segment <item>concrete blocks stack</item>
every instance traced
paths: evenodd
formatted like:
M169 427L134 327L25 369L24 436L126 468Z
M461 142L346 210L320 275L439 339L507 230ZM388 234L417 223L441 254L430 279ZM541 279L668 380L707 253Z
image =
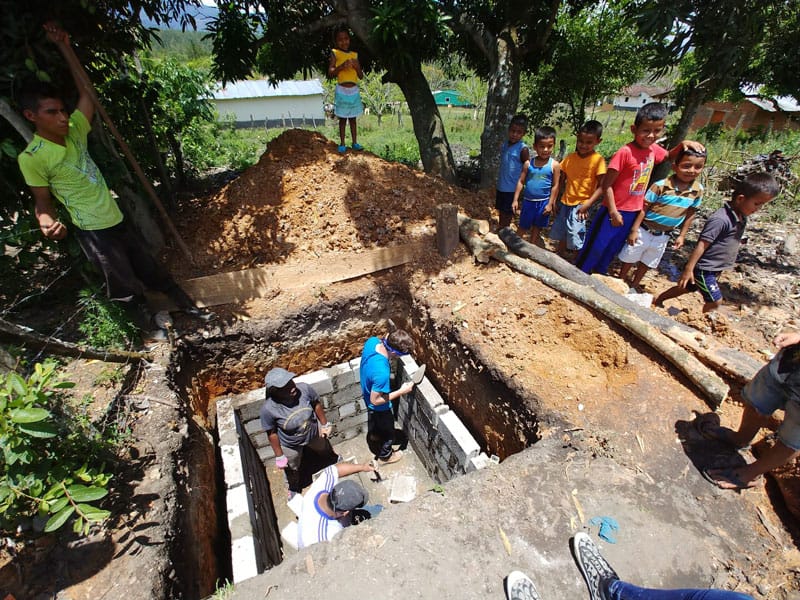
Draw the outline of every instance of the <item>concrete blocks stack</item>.
M239 431L237 425L233 402L231 398L225 398L216 402L220 454L222 458L226 492L227 519L231 535L231 543L233 574L234 583L258 575L255 542L251 522L251 504L245 480L244 470L239 447Z

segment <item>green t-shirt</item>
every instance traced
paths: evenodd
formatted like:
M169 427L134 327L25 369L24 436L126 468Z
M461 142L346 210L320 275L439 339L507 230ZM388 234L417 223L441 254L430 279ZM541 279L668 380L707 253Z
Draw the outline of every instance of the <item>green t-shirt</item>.
M70 115L70 125L64 147L36 135L17 159L27 185L34 187L48 187L55 198L65 206L74 225L83 230L98 230L115 226L123 220L123 216L117 204L111 195L102 174L88 153L87 137L91 127L84 114L77 110Z

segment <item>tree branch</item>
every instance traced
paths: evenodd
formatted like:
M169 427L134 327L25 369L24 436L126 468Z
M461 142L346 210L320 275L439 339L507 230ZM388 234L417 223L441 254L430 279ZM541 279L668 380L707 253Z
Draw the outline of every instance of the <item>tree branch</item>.
M13 109L11 107L5 99L0 98L0 116L6 119L25 141L27 144L33 139L33 133L26 120Z

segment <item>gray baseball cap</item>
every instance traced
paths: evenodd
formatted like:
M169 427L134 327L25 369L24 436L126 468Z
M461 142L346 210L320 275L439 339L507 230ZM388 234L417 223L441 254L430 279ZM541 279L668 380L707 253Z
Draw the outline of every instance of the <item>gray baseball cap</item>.
M268 391L271 387L282 388L288 384L296 375L293 373L282 368L277 367L270 370L265 377L265 385Z
M344 480L335 485L329 496L331 506L334 511L341 512L349 511L363 506L368 500L368 494L363 487L351 480Z

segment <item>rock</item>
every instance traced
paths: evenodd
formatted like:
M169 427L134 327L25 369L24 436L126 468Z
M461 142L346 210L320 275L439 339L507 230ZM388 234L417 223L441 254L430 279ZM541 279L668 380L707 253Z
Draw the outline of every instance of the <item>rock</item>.
M783 241L778 248L778 252L783 255L790 256L796 256L798 253L798 239L796 235L790 232Z

